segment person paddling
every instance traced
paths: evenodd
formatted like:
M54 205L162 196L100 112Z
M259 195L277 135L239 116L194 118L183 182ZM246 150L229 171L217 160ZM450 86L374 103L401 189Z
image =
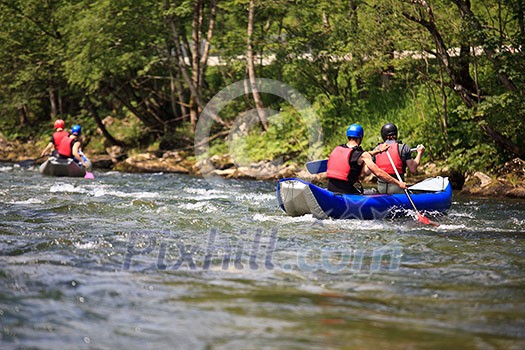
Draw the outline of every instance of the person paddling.
M51 150L54 149L50 155L58 157L57 150L63 138L67 138L70 134L65 130L65 122L61 119L57 119L54 124L55 131L52 135L50 141L41 153L40 158L44 157L44 156L48 155Z
M327 168L328 190L335 193L354 194L361 193L353 186L359 179L362 173L367 173L371 172L383 181L389 183L395 184L401 188L407 188L406 184L391 176L383 170L377 167L373 161L372 156L385 152L389 147L388 143L383 145L378 149L370 152L365 152L360 146L365 132L360 124L351 124L346 131L348 142L335 147L329 156Z
M388 152L395 166L403 181L407 167L411 174L417 173L417 168L420 162L425 149L423 145L417 145L417 156L413 160L410 147L402 142L397 140L398 134L398 130L395 124L391 123L387 123L382 126L381 131L381 135L384 142L377 147L376 149L386 144L390 146L387 152ZM374 157L375 164L380 168L392 176L396 176L395 170L393 168L386 152ZM391 194L398 193L404 193L404 189L395 184L378 179L378 192Z
M64 159L70 158L77 162L86 168L90 167L89 166L86 161L85 157L81 154L81 143L79 139L78 139L81 133L81 126L77 124L72 127L69 137L63 139L59 145L58 150L59 158Z

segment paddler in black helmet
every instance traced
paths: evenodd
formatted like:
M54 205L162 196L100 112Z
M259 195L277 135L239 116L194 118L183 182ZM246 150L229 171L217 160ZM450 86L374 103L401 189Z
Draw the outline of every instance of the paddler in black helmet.
M425 149L423 145L417 145L417 155L413 160L411 149L408 145L398 141L398 130L395 124L391 123L387 123L382 126L381 131L381 135L384 142L376 147L378 148L385 144L390 146L387 151L390 155L395 166L395 167L403 180L407 167L411 174L417 173L417 168L420 162ZM377 166L392 176L396 176L394 168L392 166L387 154L385 153L375 155L374 160ZM398 186L394 183L385 182L378 178L378 192L391 194L398 193L404 193L404 189Z

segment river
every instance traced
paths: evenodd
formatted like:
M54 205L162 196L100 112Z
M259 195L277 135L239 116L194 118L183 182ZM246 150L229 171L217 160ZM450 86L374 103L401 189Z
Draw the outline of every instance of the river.
M461 197L456 193L449 213L431 218L442 225L438 227L424 226L409 216L381 221L317 220L310 216L291 218L279 209L275 193L276 182L241 180L210 181L179 174L130 174L114 172L95 172L95 180L44 177L34 168L23 168L10 164L0 164L0 349L248 349L278 348L297 349L405 349L410 348L525 349L525 201Z

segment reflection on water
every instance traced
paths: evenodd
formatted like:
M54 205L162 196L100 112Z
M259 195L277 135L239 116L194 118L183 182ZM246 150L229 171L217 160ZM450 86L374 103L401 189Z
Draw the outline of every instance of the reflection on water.
M278 208L274 182L232 180L211 184L202 179L172 174L147 174L95 173L96 180L42 177L35 169L25 169L0 164L0 342L3 348L215 348L361 348L365 349L420 348L523 348L525 344L525 202L456 197L449 214L432 218L442 224L438 228L423 226L409 216L386 221L318 220L310 216L289 218Z

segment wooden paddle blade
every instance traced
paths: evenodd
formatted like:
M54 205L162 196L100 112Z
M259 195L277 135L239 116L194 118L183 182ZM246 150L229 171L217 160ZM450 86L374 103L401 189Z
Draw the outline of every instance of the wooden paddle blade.
M420 213L418 213L417 216L417 220L422 223L424 224L431 225L436 227L440 225L439 224L430 220L422 214Z
M306 163L306 167L310 174L317 174L322 173L327 171L327 165L328 159L323 159L325 160L319 160L313 161Z
M94 177L93 173L86 171L86 173L84 177L84 178L89 179L94 179Z

